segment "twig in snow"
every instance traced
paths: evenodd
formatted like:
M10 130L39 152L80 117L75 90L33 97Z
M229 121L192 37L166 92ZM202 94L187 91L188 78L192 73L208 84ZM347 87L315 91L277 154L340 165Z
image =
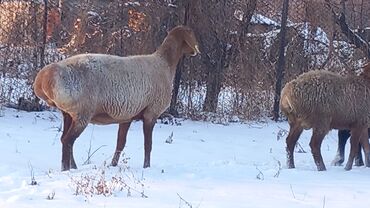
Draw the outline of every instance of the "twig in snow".
M284 137L288 134L288 131L280 127L279 128L278 126L279 130L277 134L277 141L278 141Z
M290 183L290 188L294 199L296 199L293 189L291 184Z
M183 198L177 193L177 194L180 199L180 201L179 208L181 207L181 202L184 202L189 208L193 208L192 204L191 204Z
M324 195L323 204L323 208L325 208L326 202L326 197Z
M52 191L52 192L48 194L47 199L48 200L53 200L55 196L55 191Z
M107 146L106 145L102 145L92 152L92 140L94 128L93 129L92 134L90 139L89 148L87 154L88 152L88 156L87 158L84 162L83 165L91 164L91 159L94 154L100 149L103 147Z
M173 133L172 131L170 135L165 141L165 143L172 144L173 140Z
M276 160L278 164L278 170L276 174L273 176L276 178L278 178L281 172L282 168L281 162L275 158L274 157L275 162Z
M260 180L264 180L264 175L261 170L256 166L258 165L255 165L256 168L259 172L256 177L256 178Z
M299 149L298 148L298 153L306 153L306 152L299 142L298 141L296 145Z
M91 145L89 148L88 153L88 157L84 163L82 164L84 165L91 164L91 159L94 154L100 149L108 145L102 145L99 147L91 153Z
M35 180L33 167L30 161L29 164L29 165L31 177L31 181L30 185L37 185L37 181Z

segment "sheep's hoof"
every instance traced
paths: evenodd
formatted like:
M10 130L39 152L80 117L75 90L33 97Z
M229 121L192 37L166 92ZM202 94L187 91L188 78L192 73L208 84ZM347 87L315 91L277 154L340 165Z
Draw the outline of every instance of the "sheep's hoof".
M342 162L338 162L340 161L336 162L333 161L332 164L334 166L340 166L344 163Z
M295 165L293 164L287 164L287 168L290 169L294 169L295 167Z
M364 164L363 160L361 159L355 159L355 166L363 166Z
M326 171L326 167L325 166L321 167L318 166L317 169L319 171Z
M351 170L352 169L352 165L347 164L344 169L347 171Z
M114 159L111 161L111 166L116 167L118 163L118 160Z
M62 171L69 171L70 169L71 168L67 165L62 164L61 172Z
M143 168L149 168L150 166L150 162L144 162Z
M321 160L320 162L316 162L317 170L320 171L326 171L326 169L325 165Z
M332 161L332 165L335 166L341 166L343 164L344 160L343 158L338 158L340 157L336 158Z
M77 169L77 166L75 162L73 161L71 165L71 169Z

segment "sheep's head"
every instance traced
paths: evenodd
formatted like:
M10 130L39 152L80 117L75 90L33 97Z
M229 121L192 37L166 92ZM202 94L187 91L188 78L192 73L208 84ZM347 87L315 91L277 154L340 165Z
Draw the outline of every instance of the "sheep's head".
M184 54L187 54L193 56L200 54L199 45L194 33L192 29L186 26L177 26L169 32L169 35L171 35L175 36L178 41L181 41L181 49Z

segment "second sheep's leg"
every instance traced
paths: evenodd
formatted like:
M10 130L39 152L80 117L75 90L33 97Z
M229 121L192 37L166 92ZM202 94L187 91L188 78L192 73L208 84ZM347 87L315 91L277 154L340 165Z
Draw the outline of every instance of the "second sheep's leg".
M150 117L145 117L145 114L144 116L143 123L144 141L144 149L145 153L144 158L144 163L143 168L146 168L150 167L150 158L152 147L152 136L153 130L156 120L156 118Z
M303 129L298 123L292 124L294 123L290 124L290 128L288 137L286 139L287 148L286 146L287 156L287 167L290 168L295 168L294 159L294 149L297 142L300 136L303 131Z
M325 136L328 132L328 130L325 130L314 128L313 131L310 143L311 150L313 158L317 167L317 170L320 171L325 171L326 169L321 153L321 145L323 140Z
M368 131L364 132L363 132L362 136L361 134L360 143L362 145L359 145L359 155L356 157L360 157L361 155L361 150L363 147L365 154L365 161L366 167L370 167L370 147L368 137ZM362 165L363 163L362 159L361 157ZM356 161L355 159L355 163L356 165Z
M356 129L351 129L351 135L350 142L351 144L349 157L345 167L345 170L351 170L354 160L357 155L361 137L367 135L367 128L354 128ZM365 158L366 160L366 157Z
M111 163L112 166L116 166L117 165L122 152L125 146L127 139L128 130L131 124L131 122L127 123L121 123L119 124L119 128L118 132L116 149Z
M364 164L363 157L362 159L362 154L361 149L362 151L362 145L360 144L358 148L358 152L356 157L355 158L355 166L363 166ZM366 138L367 140L367 137Z
M338 145L337 154L335 158L332 162L332 165L337 166L339 166L343 164L345 157L345 146L347 141L350 136L350 131L348 130L338 130Z

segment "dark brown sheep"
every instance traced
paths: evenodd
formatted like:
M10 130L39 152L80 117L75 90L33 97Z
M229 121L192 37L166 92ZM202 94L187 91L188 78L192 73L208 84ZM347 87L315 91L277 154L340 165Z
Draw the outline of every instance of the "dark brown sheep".
M310 145L313 157L319 171L326 170L322 157L320 148L325 135L332 129L349 129L351 132L351 151L345 169L351 170L354 158L357 154L360 140L365 150L365 162L367 167L370 167L370 150L367 138L367 130L370 125L370 64L365 65L361 74L357 76L351 75L344 77L332 72L326 71L312 71L302 74L297 78L286 84L282 91L280 102L280 110L287 116L290 127L289 134L286 139L287 147L287 162L288 168L294 168L294 149L297 141L303 130L312 128L313 132L311 138Z
M77 168L73 155L73 144L89 123L98 124L109 124L118 123L119 127L116 150L111 165L116 166L125 144L128 130L133 120L143 120L145 155L143 168L150 167L150 155L152 147L152 133L156 120L170 104L173 81L179 59L185 54L195 55L199 52L198 43L192 30L185 26L178 26L171 30L161 45L153 54L124 57L100 54L85 54L77 55L44 67L37 75L33 86L36 95L45 101L51 106L57 107L62 112L64 121L63 132L61 138L62 146L62 170L68 170L72 168Z

